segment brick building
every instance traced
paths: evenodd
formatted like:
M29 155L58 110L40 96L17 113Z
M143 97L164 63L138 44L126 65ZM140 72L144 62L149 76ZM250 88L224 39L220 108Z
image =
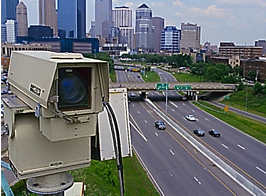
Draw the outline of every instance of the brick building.
M220 43L219 52L219 56L228 57L234 56L238 56L241 58L250 58L261 57L263 53L263 47L255 46L236 46L234 43L230 42L222 42Z
M246 77L250 71L255 71L257 74L257 80L261 82L265 82L266 78L266 58L262 59L249 59L241 60L241 64L240 66L242 67L245 78Z

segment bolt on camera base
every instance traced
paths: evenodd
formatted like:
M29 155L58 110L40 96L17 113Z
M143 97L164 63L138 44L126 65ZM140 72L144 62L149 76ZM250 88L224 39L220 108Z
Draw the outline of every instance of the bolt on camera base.
M63 173L60 173L44 176L37 177L28 179L26 183L27 184L27 188L30 192L35 193L39 195L54 196L62 196L64 195L64 191L70 188L73 184L73 179L72 175L66 172L61 172Z

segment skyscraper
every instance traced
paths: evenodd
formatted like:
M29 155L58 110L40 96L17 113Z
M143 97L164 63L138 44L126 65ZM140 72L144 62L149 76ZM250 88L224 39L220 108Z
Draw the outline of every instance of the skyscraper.
M69 38L85 38L86 36L86 0L59 0L58 3L58 29L65 32L66 37Z
M188 24L182 23L181 26L181 49L194 49L199 50L200 48L200 33L201 29L199 25L198 27L197 24L193 24L187 23Z
M91 21L91 27L89 31L90 37L95 38L96 37L95 26L95 21Z
M112 12L114 13L112 15L113 19L113 23L114 27L132 27L132 11L129 7L125 6L120 6L122 7L115 7Z
M3 43L7 41L7 37L6 26L5 24L1 24L1 43Z
M255 46L258 46L263 47L263 55L265 55L266 57L266 40L258 40L256 41L255 42Z
M16 37L17 33L16 28L16 21L14 20L7 20L5 24L6 26L6 41L9 43L15 43L16 41Z
M152 51L152 45L153 47L152 40L152 10L145 4L143 4L137 8L136 13L136 30L135 28L136 34L136 48L138 51L147 52Z
M5 24L7 20L16 20L16 7L19 1L20 0L1 0L1 24Z
M121 37L120 42L123 44L127 44L130 49L133 49L134 30L134 29L132 26L132 11L129 7L123 6L119 7L115 7L113 10L113 26L119 28L121 33Z
M161 50L167 53L176 53L180 52L180 46L181 30L179 30L174 26L166 26L161 34Z
M28 36L28 25L27 12L27 8L23 2L22 1L17 5L16 10L17 26L17 36Z
M104 38L108 41L110 41L111 36L112 22L112 0L95 0L95 24L96 36L100 36Z
M58 34L57 22L56 5L55 0L39 0L39 24L42 25L48 26L52 28L53 30L53 34L56 38Z
M152 22L153 38L153 48L155 52L159 52L160 50L160 44L161 38L161 34L164 29L164 19L160 17L152 17Z

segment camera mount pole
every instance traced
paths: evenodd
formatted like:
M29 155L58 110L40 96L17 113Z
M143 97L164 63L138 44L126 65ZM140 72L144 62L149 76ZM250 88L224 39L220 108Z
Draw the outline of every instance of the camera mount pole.
M35 193L39 196L44 196L42 195L49 196L64 196L64 191L71 187L73 184L73 176L66 172L61 172L63 173L60 173L44 176L37 177L28 179L26 183L27 184L27 188L30 192Z

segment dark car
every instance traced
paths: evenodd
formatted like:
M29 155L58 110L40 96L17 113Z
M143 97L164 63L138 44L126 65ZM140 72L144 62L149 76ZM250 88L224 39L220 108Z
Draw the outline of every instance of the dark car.
M160 120L156 120L158 121L155 121L155 127L160 130L164 130L166 127L164 122Z
M198 136L204 136L205 135L205 131L200 129L197 129L193 131L195 135L196 134Z
M220 137L221 135L219 131L214 129L211 129L209 132L209 134L215 137Z
M1 91L1 95L3 95L8 94L8 90L6 89L4 89Z

